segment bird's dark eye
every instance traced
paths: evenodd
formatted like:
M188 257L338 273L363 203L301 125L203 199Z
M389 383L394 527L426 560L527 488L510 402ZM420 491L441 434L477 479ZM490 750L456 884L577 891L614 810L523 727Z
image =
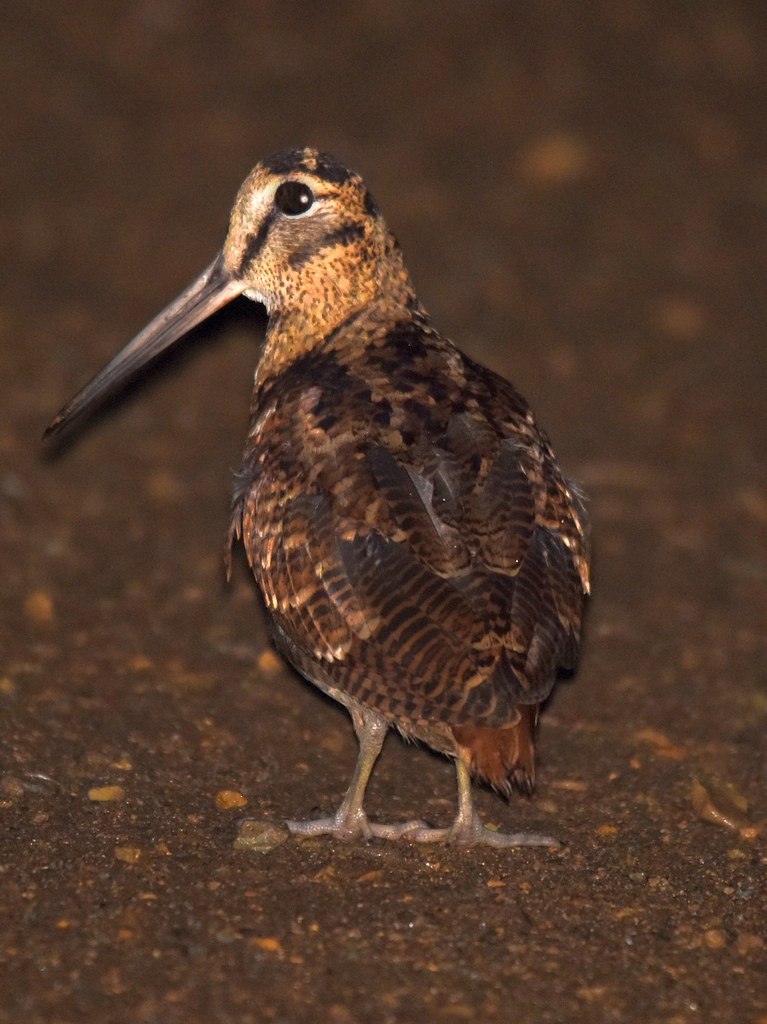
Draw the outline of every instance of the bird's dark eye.
M276 206L280 211L289 216L296 216L309 210L314 202L314 196L310 188L305 184L299 181L289 180L281 184L276 191L274 201Z

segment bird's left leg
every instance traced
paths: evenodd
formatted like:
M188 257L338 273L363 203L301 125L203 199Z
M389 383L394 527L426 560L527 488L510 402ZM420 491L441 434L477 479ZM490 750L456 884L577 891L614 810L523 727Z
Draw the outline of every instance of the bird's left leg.
M349 787L340 806L334 816L300 822L290 821L286 823L291 833L307 836L330 834L340 839L350 840L360 836L393 839L399 838L415 829L426 827L423 821L414 821L388 825L369 822L363 806L366 788L374 765L380 753L389 725L387 720L375 712L357 704L351 710L354 726L359 742L359 754Z
M482 824L472 802L470 772L464 761L457 757L456 763L458 790L458 812L452 824L445 828L420 828L407 833L407 839L419 842L445 842L463 845L487 845L504 848L523 846L538 846L559 847L560 843L555 839L541 835L526 833L504 833L493 831Z

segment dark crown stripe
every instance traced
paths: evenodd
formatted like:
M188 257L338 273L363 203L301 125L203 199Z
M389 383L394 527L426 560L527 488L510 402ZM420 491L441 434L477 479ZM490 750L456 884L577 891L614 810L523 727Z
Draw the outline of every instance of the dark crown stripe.
M293 149L279 152L263 161L263 167L272 174L281 175L293 173L308 173L324 181L340 186L344 185L354 177L353 173L328 154L304 149Z
M279 152L275 154L263 161L263 167L269 172L273 174L287 174L293 172L307 170L305 163L306 151L302 149L293 149Z
M341 186L347 183L354 175L345 167L326 154L321 153L317 155L317 164L316 169L313 173L322 180Z

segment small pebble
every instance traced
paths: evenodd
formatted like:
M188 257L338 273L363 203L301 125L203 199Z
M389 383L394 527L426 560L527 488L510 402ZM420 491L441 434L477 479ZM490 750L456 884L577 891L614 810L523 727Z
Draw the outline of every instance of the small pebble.
M580 780L566 779L552 781L551 786L552 788L574 792L586 792L588 788L588 784Z
M321 883L327 882L333 879L336 875L336 869L331 865L327 865L320 869L311 879L312 882ZM403 902L407 901L413 897L403 897Z
M520 169L523 177L532 183L547 186L564 184L584 177L589 171L592 157L589 147L581 140L561 133L537 139L523 152L520 164Z
M114 854L116 859L129 864L134 864L138 862L141 857L142 852L140 848L125 846L115 848Z
M24 610L27 617L32 621L36 623L48 623L52 621L54 617L54 606L53 601L50 595L43 591L37 591L28 595L24 603Z
M247 798L241 793L237 791L227 790L221 790L216 794L215 801L218 808L224 810L243 807L247 805Z
M764 949L765 945L764 941L760 936L753 934L743 934L738 939L736 945L737 952L741 955L746 955Z
M253 938L249 941L249 945L268 952L281 953L282 951L282 947L279 939L272 937L265 937L261 938Z
M363 874L356 879L356 883L364 883L377 881L383 877L385 871L378 869Z
M589 1003L600 1001L605 996L607 989L605 986L580 987L576 993L579 998Z
M104 787L97 787L91 788L88 792L88 799L94 802L106 802L122 800L125 796L125 790L120 786L106 786Z
M697 338L705 327L705 315L699 306L684 297L672 297L663 301L660 305L657 312L657 322L659 327L665 334L678 341L691 341Z
M726 936L724 932L718 929L710 929L705 932L703 937L706 945L711 949L720 949L725 947L727 943Z
M739 828L739 833L742 838L749 841L752 841L760 835L761 831L761 826L747 826Z
M144 671L153 668L153 662L147 657L143 655L136 655L128 661L128 666L131 671Z
M691 793L691 799L694 811L701 820L735 831L748 827L748 822L745 816L748 806L747 802L731 786L727 787L714 783L704 786L699 780L694 780Z
M684 749L674 745L666 735L655 729L648 728L638 731L635 735L635 739L639 742L648 743L652 745L654 749L654 753L658 756L667 758L671 760L682 760L686 758L687 753Z
M289 829L280 823L248 820L241 822L238 835L233 844L235 850L240 851L268 852L285 842L289 837Z
M321 738L320 743L321 748L335 754L341 753L346 745L346 738L337 730L333 730Z
M169 472L164 470L158 470L151 474L147 481L146 487L149 497L160 504L178 501L183 496L183 489L177 478Z
M16 799L24 795L25 789L21 781L11 775L5 775L0 783L0 789L12 799Z
M269 673L277 672L283 667L283 663L274 651L270 649L266 649L259 655L257 664L260 670Z
M545 799L537 801L537 809L549 814L557 814L559 810L558 805L550 800Z

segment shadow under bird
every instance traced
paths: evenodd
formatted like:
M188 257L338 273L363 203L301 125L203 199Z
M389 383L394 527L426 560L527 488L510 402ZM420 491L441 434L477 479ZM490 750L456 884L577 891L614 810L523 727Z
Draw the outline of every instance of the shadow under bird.
M45 436L59 432L192 327L241 293L264 305L269 317L265 346L256 370L248 436L232 504L230 543L241 538L270 614L273 642L303 676L349 709L361 748L350 786L335 816L287 824L292 833L516 846L557 844L545 836L499 833L482 826L471 800L471 774L508 795L514 785L531 792L535 773L535 733L540 705L550 694L560 669L571 669L577 660L583 604L589 588L586 525L581 501L562 475L527 403L507 381L471 360L437 331L416 296L401 253L361 178L325 154L307 148L278 154L256 166L237 194L224 247L205 271L118 354L57 416ZM390 726L456 760L459 810L451 827L435 829L418 820L388 825L369 821L362 806L368 779Z

